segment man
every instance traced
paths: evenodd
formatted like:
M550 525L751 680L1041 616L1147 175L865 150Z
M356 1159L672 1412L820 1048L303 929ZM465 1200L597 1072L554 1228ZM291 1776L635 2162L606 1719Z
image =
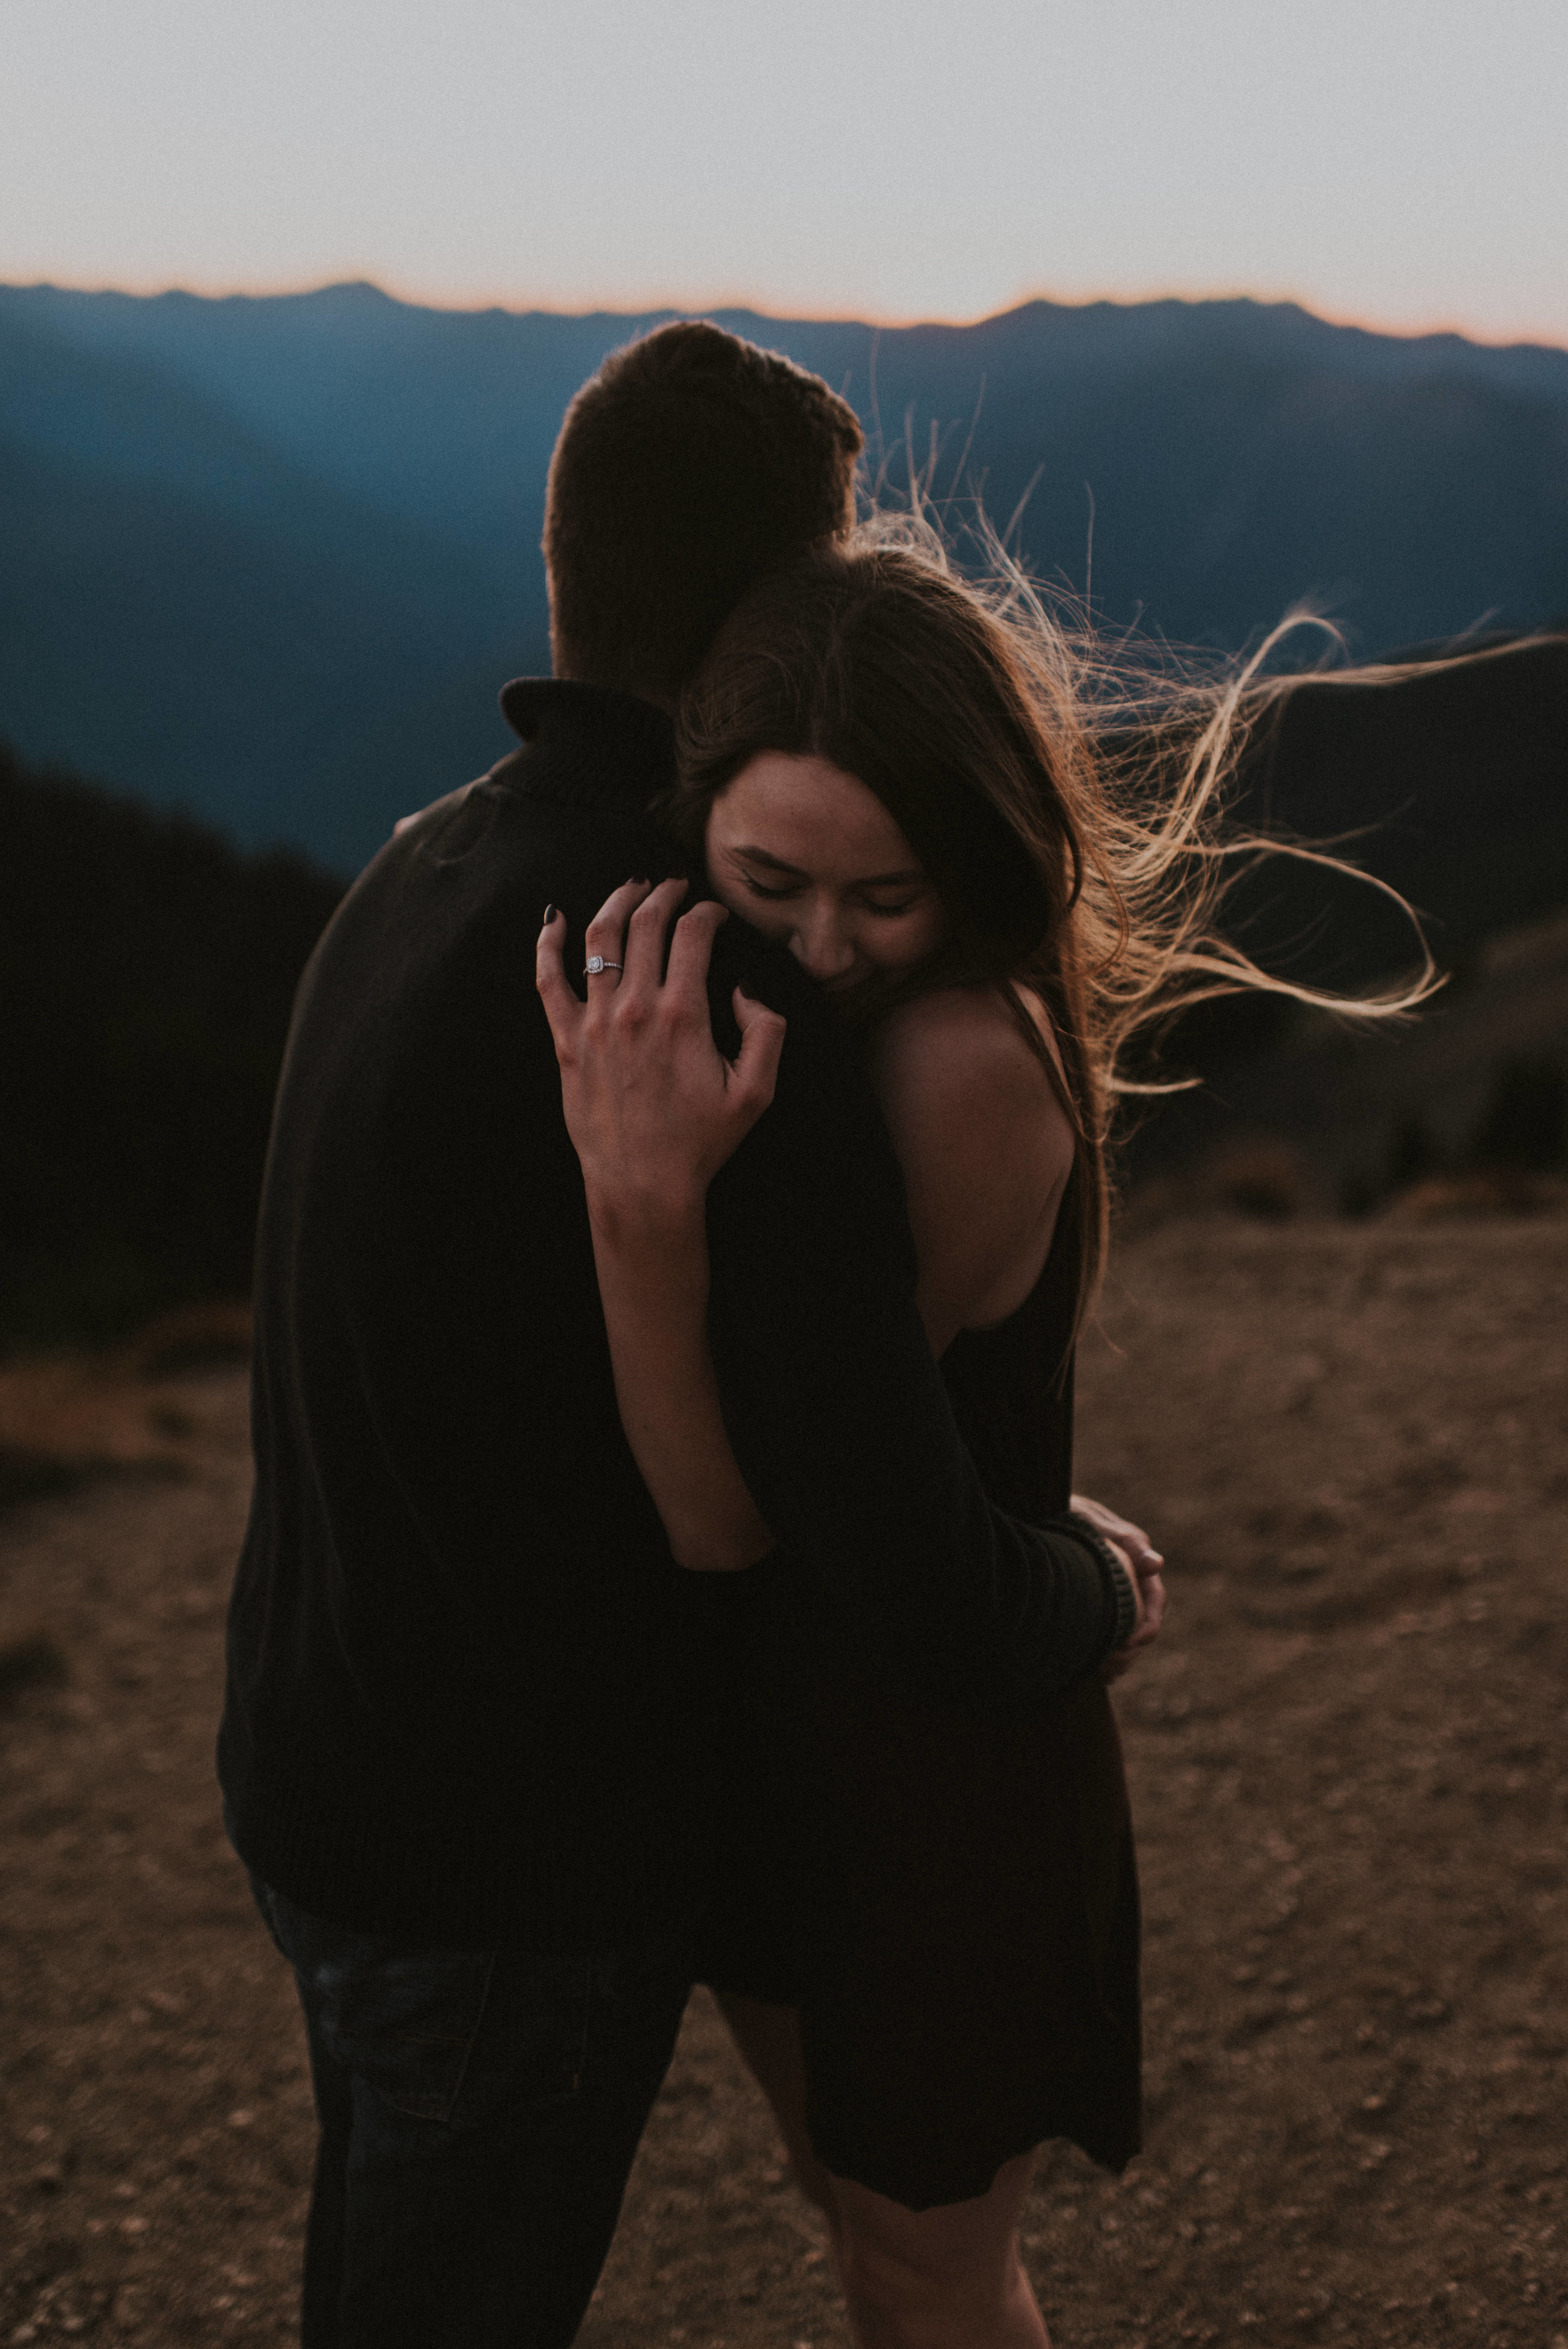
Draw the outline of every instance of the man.
M346 899L303 979L276 1113L257 1245L254 1504L234 1593L220 1766L233 1837L303 1996L321 2135L304 2265L304 2349L565 2349L591 2294L685 2003L717 1795L713 1727L731 1619L746 1603L746 1578L686 1574L675 1564L618 1421L581 1183L531 962L545 903L565 908L574 937L613 886L680 864L647 811L672 777L670 710L731 604L761 571L849 525L859 425L820 381L708 326L676 324L615 355L571 407L552 468L545 534L557 682L509 686L502 703L525 748L400 830ZM787 1561L805 1557L923 1670L940 1655L997 1681L1063 1684L1106 1656L1139 1604L1122 1559L1069 1525L1033 1532L993 1511L956 1437L919 1321L897 1168L850 1040L801 972L733 923L714 958L717 1001L742 977L790 1020L784 1076L762 1127L714 1187L714 1333L736 1448Z

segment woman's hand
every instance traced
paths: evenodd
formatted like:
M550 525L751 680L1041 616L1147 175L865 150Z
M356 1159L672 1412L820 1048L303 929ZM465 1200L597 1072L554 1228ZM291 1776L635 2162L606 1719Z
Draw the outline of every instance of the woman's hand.
M1116 1548L1134 1578L1139 1606L1136 1626L1124 1646L1108 1659L1101 1674L1109 1681L1119 1677L1128 1670L1134 1653L1159 1635L1166 1611L1166 1593L1162 1578L1163 1557L1153 1547L1145 1531L1093 1499L1075 1494L1070 1496L1071 1510L1088 1519L1102 1537Z
M679 1564L696 1570L744 1568L767 1553L772 1537L739 1474L724 1424L706 1330L709 1278L704 1203L708 1182L771 1102L785 1020L737 992L734 1001L743 1045L733 1064L717 1052L711 1031L706 983L713 938L726 913L712 903L700 905L676 924L665 969L665 939L686 884L631 882L612 895L588 929L587 1004L581 1002L562 969L563 920L551 913L538 941L537 978L560 1061L566 1122L583 1169L598 1279L623 1427Z
M612 894L586 930L588 956L603 958L603 969L587 975L587 1002L580 1001L562 968L565 917L551 910L537 944L537 982L556 1045L567 1127L582 1163L591 1214L599 1225L650 1232L683 1226L700 1215L708 1184L772 1101L786 1020L737 989L732 1001L743 1041L734 1062L725 1061L712 1037L706 981L714 936L727 915L717 903L703 902L676 922L665 968L665 935L686 883L632 881Z

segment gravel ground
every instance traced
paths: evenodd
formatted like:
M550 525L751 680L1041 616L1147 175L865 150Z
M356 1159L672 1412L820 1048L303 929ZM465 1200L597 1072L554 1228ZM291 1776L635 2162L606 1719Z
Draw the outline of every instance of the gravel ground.
M1568 1223L1555 1218L1439 1227L1177 1224L1125 1247L1083 1367L1079 1480L1156 1529L1171 1557L1171 1629L1118 1695L1135 1794L1147 1914L1149 2150L1118 2185L1074 2153L1047 2148L1026 2225L1029 2255L1058 2349L1155 2349L1191 2342L1568 2349L1563 1547L1568 1515ZM219 1700L222 1616L248 1486L242 1375L229 1369L151 1382L131 1400L153 1431L144 1471L10 1508L0 1532L0 2344L70 2336L113 2344L255 2344L290 2339L312 2124L293 1996L222 1837L209 1762ZM583 2349L837 2347L847 2340L815 2223L783 2176L764 2116L700 1996L645 2144Z

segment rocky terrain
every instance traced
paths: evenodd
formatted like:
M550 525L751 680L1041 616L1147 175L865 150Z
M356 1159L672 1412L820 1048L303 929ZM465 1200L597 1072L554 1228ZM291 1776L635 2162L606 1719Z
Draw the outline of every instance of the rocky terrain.
M1568 2066L1562 1564L1568 1510L1568 1216L1427 1223L1175 1221L1123 1247L1083 1369L1079 1481L1156 1528L1171 1557L1171 1630L1119 1693L1139 1822L1147 1923L1149 2147L1119 2184L1047 2149L1027 2221L1028 2253L1058 2349L1168 2349L1187 2342L1568 2349ZM223 1607L248 1485L242 1372L150 1350L101 1372L0 1380L0 1442L38 1486L58 1421L62 1459L112 1458L116 1473L12 1503L0 1526L0 2343L258 2344L288 2340L313 2135L292 1992L222 1838L211 1773ZM841 2349L829 2262L709 2007L699 1996L645 2145L583 2349Z

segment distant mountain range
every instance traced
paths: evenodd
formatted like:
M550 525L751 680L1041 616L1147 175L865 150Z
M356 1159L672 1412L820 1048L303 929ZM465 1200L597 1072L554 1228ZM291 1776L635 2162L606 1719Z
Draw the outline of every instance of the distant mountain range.
M96 774L160 804L181 804L250 845L291 841L341 872L362 863L400 813L480 771L508 747L494 693L507 675L548 666L539 539L545 466L566 398L605 354L654 318L432 312L353 284L299 296L218 300L0 287L0 729L27 758ZM841 386L896 458L907 429L921 458L936 434L942 487L977 486L1002 522L1028 490L1021 544L1035 566L1091 590L1100 615L1191 644L1236 647L1305 595L1334 609L1363 657L1480 626L1518 632L1568 615L1568 350L1483 348L1452 336L1401 339L1332 326L1291 305L1171 302L1129 306L1033 305L972 327L872 328L725 313L723 323L799 358Z

